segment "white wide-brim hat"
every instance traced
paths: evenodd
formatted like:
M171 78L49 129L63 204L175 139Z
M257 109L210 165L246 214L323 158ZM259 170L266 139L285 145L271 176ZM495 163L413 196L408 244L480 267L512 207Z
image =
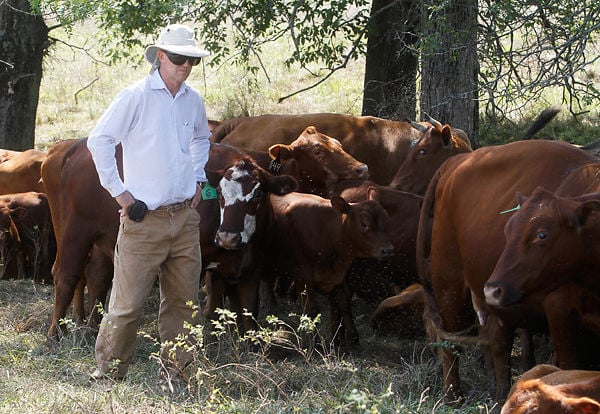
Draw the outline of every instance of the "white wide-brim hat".
M145 51L145 58L149 63L154 64L156 60L157 52L160 49L173 53L186 56L195 57L204 57L211 54L207 51L197 47L193 30L187 26L179 24L173 24L166 27L161 31L156 44L147 47Z

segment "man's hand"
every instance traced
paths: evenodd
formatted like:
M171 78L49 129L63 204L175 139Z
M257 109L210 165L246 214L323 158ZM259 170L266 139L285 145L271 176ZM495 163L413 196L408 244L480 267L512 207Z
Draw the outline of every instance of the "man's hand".
M195 208L198 204L202 197L202 183L197 182L196 185L196 191L194 196L191 201L190 206L190 208Z
M115 199L121 208L119 211L120 216L123 217L127 216L130 208L135 202L135 198L133 196L129 191L126 191L121 194L115 197Z

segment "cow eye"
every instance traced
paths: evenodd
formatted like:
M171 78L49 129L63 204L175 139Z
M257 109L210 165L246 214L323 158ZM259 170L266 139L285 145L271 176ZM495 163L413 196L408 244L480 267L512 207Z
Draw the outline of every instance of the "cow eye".
M548 235L546 232L542 231L538 233L538 239L543 240L547 239Z
M367 223L363 222L360 223L361 227L361 231L362 230L364 231L368 229L368 227Z
M420 155L425 155L427 154L427 150L425 148L421 148L418 153Z
M264 193L262 189L261 188L257 188L254 193L253 198L253 200L262 198L262 197Z

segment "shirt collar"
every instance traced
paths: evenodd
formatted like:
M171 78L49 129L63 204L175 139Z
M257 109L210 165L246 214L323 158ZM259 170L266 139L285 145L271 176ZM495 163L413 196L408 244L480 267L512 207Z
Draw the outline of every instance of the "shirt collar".
M151 88L154 89L167 89L166 85L164 81L160 75L159 70L155 70L149 75L151 79ZM188 85L184 82L181 86L180 91L179 89L178 95L187 91Z

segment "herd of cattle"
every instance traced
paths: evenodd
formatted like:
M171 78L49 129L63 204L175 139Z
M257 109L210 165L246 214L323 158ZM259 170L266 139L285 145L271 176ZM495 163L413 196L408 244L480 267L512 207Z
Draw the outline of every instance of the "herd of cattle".
M330 329L341 345L351 348L360 344L352 313L353 295L377 307L371 318L373 329L380 334L392 332L408 339L428 335L431 341L456 344L437 347L442 364L446 400L461 401L458 345L477 337L487 364L495 374L496 400L506 402L503 413L523 412L524 407L542 408L570 401L600 410L600 373L576 369L598 369L600 337L600 212L600 160L591 153L565 142L531 139L473 150L464 132L429 118L428 122L404 122L336 114L246 116L212 124L210 157L205 169L210 184L217 189L218 198L202 200L197 208L201 216L200 233L207 318L215 318L217 308L227 306L238 313L241 330L252 329L260 309L276 302L281 294L300 300L305 313L314 317L319 311L316 294L328 297ZM97 326L100 320L96 304L105 302L111 285L113 252L118 226L118 205L100 185L85 139L59 141L47 151L0 151L0 248L3 278L31 277L54 284L55 299L49 335L58 338L66 328L61 323L72 304L74 320ZM511 389L511 352L515 335L519 334L524 362L532 368L535 364L532 334L539 332L548 333L556 367L544 365L527 372ZM539 130L554 114L546 115L534 129Z

